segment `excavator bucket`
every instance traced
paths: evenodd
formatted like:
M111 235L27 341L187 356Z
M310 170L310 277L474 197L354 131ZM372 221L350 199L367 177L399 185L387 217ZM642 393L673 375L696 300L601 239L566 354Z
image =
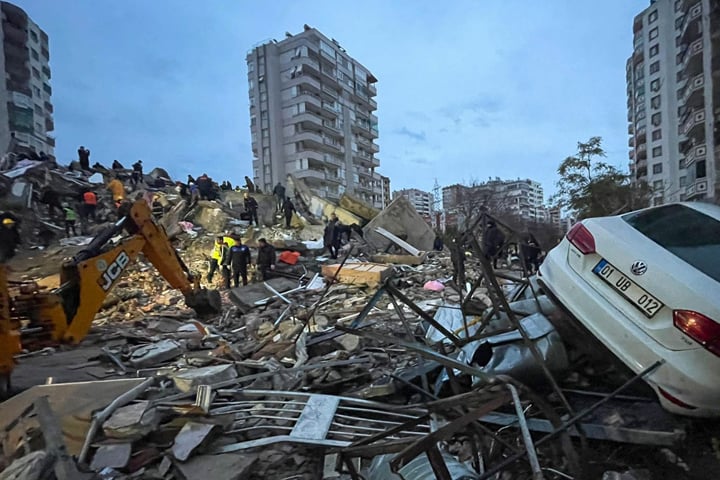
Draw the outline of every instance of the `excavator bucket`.
M221 313L222 309L220 293L216 290L210 290L203 288L186 294L185 299L186 305L196 311L197 314L201 316L206 316L215 315Z

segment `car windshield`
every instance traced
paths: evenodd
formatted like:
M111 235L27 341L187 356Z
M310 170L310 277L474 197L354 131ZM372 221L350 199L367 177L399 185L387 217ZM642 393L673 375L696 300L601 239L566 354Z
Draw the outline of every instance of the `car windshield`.
M715 280L720 282L720 221L691 208L681 205L669 205L625 215L621 217L629 224L659 245Z

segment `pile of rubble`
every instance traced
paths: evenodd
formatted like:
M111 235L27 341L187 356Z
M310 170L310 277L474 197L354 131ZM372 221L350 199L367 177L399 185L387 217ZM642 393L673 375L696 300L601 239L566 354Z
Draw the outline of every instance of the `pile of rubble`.
M569 320L522 269L494 269L477 248L458 259L432 249L435 234L403 198L379 213L346 195L339 206L312 195L300 181L291 181L299 213L290 229L280 227L273 197L257 194L263 227L249 227L242 205L243 192L225 191L215 200L188 204L165 173L146 180L137 194L162 204L162 222L191 270L203 272L215 233L236 232L251 246L262 235L280 249L300 252L297 265L278 265L274 278L223 291L223 313L202 319L184 305L181 294L170 289L147 262L135 262L106 300L90 335L78 348L58 348L22 354L16 374L21 377L41 365L46 376L59 377L23 391L1 404L0 424L3 434L0 480L53 478L244 479L426 479L541 479L588 478L621 479L694 478L696 466L677 445L697 437L699 427L668 415L640 388L642 375L625 375L609 364L598 364L565 342L563 324ZM338 261L322 255L323 218L334 212L344 224L362 226L349 236ZM50 165L37 165L11 177L34 185L38 178L72 177L80 190L94 184L89 179ZM18 262L15 274L51 285L50 272L39 267L23 272ZM44 255L68 256L80 245L44 250ZM111 200L101 182L93 187L103 202ZM466 282L457 281L458 261L463 265ZM70 374L75 382L56 383ZM38 213L39 222L53 223ZM706 448L701 456L714 457Z

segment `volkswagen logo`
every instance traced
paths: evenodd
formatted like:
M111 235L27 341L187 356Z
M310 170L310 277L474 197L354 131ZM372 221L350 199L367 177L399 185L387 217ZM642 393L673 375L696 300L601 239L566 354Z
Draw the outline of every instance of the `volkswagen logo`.
M642 261L638 260L633 263L630 268L631 272L635 275L643 275L647 270L647 265Z

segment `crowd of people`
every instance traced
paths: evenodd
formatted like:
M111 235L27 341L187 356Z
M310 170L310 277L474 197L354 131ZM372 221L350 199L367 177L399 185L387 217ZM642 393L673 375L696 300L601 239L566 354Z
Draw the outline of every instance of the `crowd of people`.
M232 285L237 288L242 280L242 285L248 285L249 268L252 264L252 256L250 248L243 244L240 236L234 233L216 237L210 256L208 273L206 278L208 283L212 283L215 273L220 271L222 278L222 284L225 289L230 289ZM275 248L263 238L259 238L255 264L255 278L259 281L264 281L271 278L271 272L275 270L277 258Z

